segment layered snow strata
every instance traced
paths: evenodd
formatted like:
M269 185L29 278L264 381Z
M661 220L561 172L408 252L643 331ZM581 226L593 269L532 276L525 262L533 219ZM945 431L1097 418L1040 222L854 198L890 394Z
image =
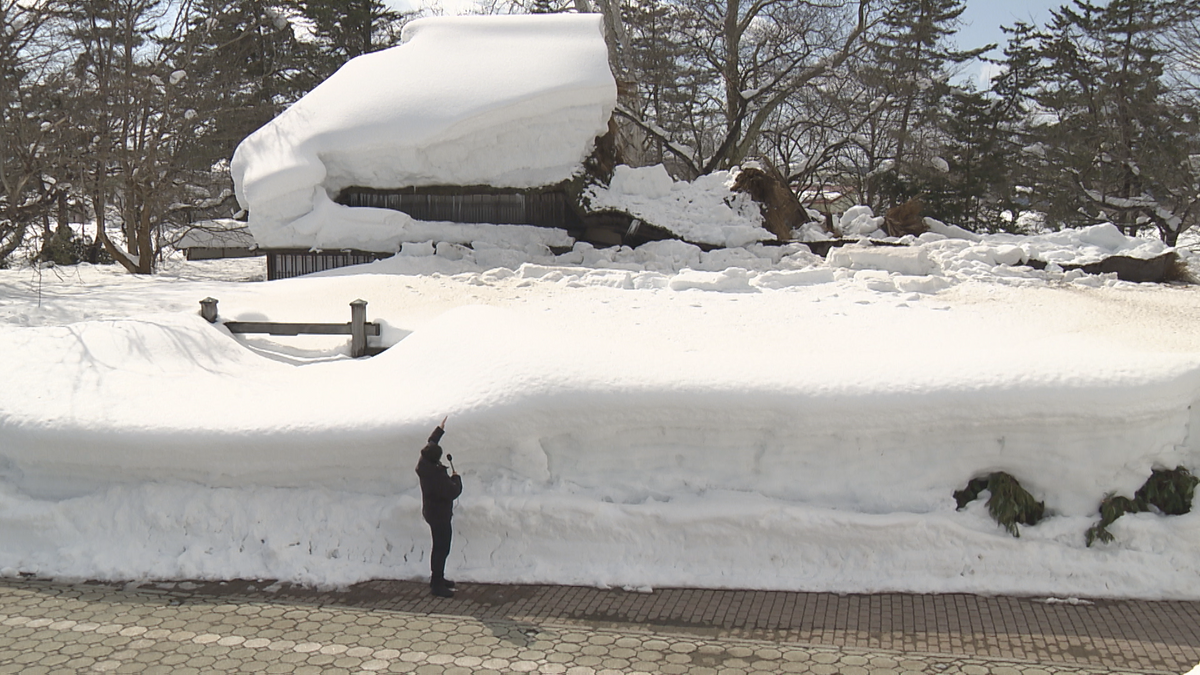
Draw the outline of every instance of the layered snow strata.
M608 63L599 15L437 17L417 20L405 26L401 45L353 59L323 83L239 145L231 167L240 204L249 210L250 229L261 247L373 247L399 225L382 218L369 218L370 234L358 232L364 225L353 218L296 228L292 224L313 211L322 200L351 185L380 189L437 185L479 185L520 188L548 185L570 178L593 148L595 138L604 133L616 101L616 87Z

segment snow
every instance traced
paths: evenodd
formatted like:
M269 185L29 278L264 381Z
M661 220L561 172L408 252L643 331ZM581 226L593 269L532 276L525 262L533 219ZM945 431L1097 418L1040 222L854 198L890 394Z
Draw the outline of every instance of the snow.
M870 207L863 205L856 205L846 210L841 216L838 223L838 230L845 236L851 237L858 236L871 236L882 233L883 217L875 217Z
M433 425L449 414L444 445L465 477L449 568L460 581L565 583L621 587L700 586L851 592L977 592L1067 597L1200 598L1200 516L1125 515L1110 528L1116 541L1087 548L1083 538L1107 492L1131 496L1155 467L1200 469L1200 300L1195 287L1128 284L1106 276L1015 266L1035 252L1099 249L1130 253L1154 246L1100 228L1060 240L924 235L903 247L847 246L826 262L798 244L704 251L676 240L611 250L576 244L565 254L550 253L554 230L402 222L413 236L392 259L281 282L261 282L262 259L173 263L157 278L131 277L111 267L0 270L0 573L80 578L275 578L333 587L370 578L421 578L428 570L428 531L420 517L415 459ZM218 297L221 319L346 322L349 301L362 297L388 351L353 361L345 337L233 335L197 316L199 299ZM1007 470L1047 506L1048 518L1013 538L989 518L983 497L957 512L952 494L974 476Z
M436 241L451 244L476 244L478 249L492 243L522 241L522 248L531 245L570 247L574 242L563 229L489 224L463 224L416 220L404 213L389 209L345 206L334 202L319 191L314 200L313 210L289 224L288 236L301 238L317 250L348 248L369 251L398 252L407 244Z
M829 266L856 269L866 269L879 270L889 274L916 276L925 276L934 271L934 266L925 247L902 247L892 248L886 247L849 245L830 251L827 258Z
M763 228L763 219L758 206L747 194L731 192L737 171L719 171L699 177L694 181L673 181L661 164L637 169L622 165L615 168L613 179L608 187L592 186L586 194L591 211L620 210L668 231L689 242L719 246L738 247L764 240L774 240L775 236Z
M599 15L560 14L531 16L471 16L423 18L405 25L400 46L355 58L275 119L240 143L231 166L238 202L249 211L249 227L263 248L351 248L396 243L398 223L372 216L365 224L355 216L318 226L311 222L344 187L393 188L438 185L479 185L524 188L554 184L572 177L592 150L595 138L605 132L617 98Z

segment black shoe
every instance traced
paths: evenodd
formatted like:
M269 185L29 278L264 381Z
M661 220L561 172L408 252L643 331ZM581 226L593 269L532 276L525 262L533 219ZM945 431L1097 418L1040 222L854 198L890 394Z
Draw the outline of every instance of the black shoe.
M451 590L455 590L456 586L455 582L450 580L443 580L442 585Z
M438 597L446 598L450 598L454 597L454 592L451 588L444 586L431 586L431 594Z

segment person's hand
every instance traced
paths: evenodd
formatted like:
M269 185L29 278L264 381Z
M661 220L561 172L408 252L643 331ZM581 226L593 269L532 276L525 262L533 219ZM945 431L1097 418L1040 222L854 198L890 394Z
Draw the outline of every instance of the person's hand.
M444 430L447 419L448 421L448 416L449 415L445 416L442 422L439 426L439 428L441 428Z

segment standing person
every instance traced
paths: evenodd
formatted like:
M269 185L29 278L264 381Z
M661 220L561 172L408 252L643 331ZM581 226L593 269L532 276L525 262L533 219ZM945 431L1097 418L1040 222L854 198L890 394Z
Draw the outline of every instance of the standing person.
M416 467L422 494L422 516L430 526L432 537L431 562L431 593L440 597L453 597L454 582L445 579L444 568L451 547L453 502L462 493L462 481L457 472L449 473L447 467L440 462L442 451L439 442L444 433L445 420L434 430L420 454L420 459Z

